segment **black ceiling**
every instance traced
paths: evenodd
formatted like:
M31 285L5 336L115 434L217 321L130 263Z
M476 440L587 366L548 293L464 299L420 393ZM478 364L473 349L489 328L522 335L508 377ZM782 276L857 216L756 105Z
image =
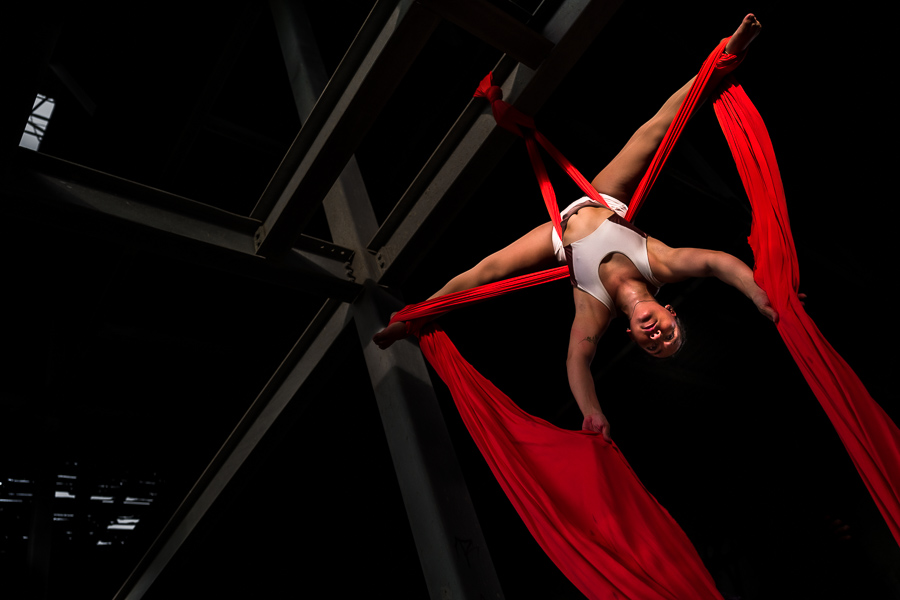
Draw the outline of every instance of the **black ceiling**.
M28 502L21 511L1 504L0 571L14 598L111 598L322 304L322 293L241 277L124 239L103 238L68 225L65 218L10 206L18 197L4 196L10 214L3 252L6 287L3 385L0 389L0 478L60 486L58 474L75 475L86 494L118 481L119 493L153 495L151 505L101 509L81 501L70 524L35 525ZM538 115L538 125L575 163L591 176L750 9L762 19L764 31L738 74L769 126L784 178L810 314L891 416L900 417L891 371L897 356L890 268L893 204L887 160L896 129L886 88L894 73L883 64L882 15L764 4L741 8L703 1L674 11L667 2L626 2ZM645 484L688 532L722 589L746 598L892 597L897 588L896 550L845 452L772 328L735 292L707 281L664 291L687 319L693 344L682 361L657 370L621 348L625 337L611 330L594 365L618 443ZM256 1L153 6L68 6L43 16L63 22L47 70L40 74L39 91L57 102L40 152L245 216L249 215L301 127L269 9ZM236 491L214 509L145 598L301 596L323 588L333 597L419 598L427 594L356 335L343 335L290 412L234 484ZM384 218L501 53L454 26L444 23L419 57L356 153L378 218ZM527 410L567 428L581 422L568 392L562 360L571 312L565 283L451 314L444 323L467 358ZM524 149L516 144L398 290L410 302L426 297L448 278L544 219ZM495 484L439 382L435 385L506 597L580 598L538 549ZM728 203L707 197L690 151L680 151L637 223L669 244L719 248L752 262L745 240L750 224L744 198ZM374 1L307 2L326 68L332 73ZM710 110L693 121L684 139L739 197L741 188ZM140 524L107 546L95 543L104 523L131 509ZM828 516L852 523L854 540L844 543L830 532ZM303 233L328 240L326 221L318 215ZM560 199L577 193L554 172Z

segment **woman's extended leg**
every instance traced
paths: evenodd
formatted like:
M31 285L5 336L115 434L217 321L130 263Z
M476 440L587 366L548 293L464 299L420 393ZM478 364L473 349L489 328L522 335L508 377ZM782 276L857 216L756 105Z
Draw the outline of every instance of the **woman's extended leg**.
M637 186L647 169L660 143L689 91L694 80L693 78L666 101L657 113L637 130L617 155L593 180L592 184L598 191L612 196L624 202L629 202ZM761 26L753 14L747 14L725 47L726 53L737 54L743 52L760 32Z
M509 245L485 258L474 267L456 276L428 299L472 288L513 276L546 268L550 268L557 265L551 239L552 223L548 222L535 228Z
M434 298L455 292L469 289L516 275L552 267L557 264L551 237L552 223L548 222L537 227L509 245L485 258L472 268L456 276L428 299ZM406 323L396 322L374 335L373 340L383 350L398 340L406 337Z
M592 183L597 190L625 201L629 199L678 109L690 88L691 81L671 96L654 117L639 129L615 158L597 176ZM471 269L455 277L434 294L432 298L472 288L517 274L555 266L556 260L551 237L552 223L548 222L534 229L508 246L484 259ZM759 23L751 13L743 21L725 48L730 53L741 53L759 32ZM405 323L395 322L373 336L373 341L382 349L407 336Z

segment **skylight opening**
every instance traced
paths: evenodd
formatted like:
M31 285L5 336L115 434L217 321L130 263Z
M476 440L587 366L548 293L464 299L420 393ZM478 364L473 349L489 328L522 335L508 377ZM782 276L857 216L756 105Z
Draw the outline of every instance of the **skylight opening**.
M38 94L35 99L31 115L30 115L20 142L21 146L37 151L42 141L51 116L55 106L55 101L51 98Z

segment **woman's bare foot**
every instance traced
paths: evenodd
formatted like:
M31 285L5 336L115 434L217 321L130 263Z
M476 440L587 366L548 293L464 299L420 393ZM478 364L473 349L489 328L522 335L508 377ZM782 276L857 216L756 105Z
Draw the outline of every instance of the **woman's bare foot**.
M395 342L407 337L407 332L406 323L402 321L398 321L390 324L373 336L373 341L381 350L388 348Z
M761 24L752 13L746 15L741 23L726 45L724 51L729 54L738 54L744 51L761 31Z

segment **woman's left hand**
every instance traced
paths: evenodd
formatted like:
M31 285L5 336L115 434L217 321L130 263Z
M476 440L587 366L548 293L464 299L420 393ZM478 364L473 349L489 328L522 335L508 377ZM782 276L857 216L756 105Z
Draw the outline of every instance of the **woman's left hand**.
M608 421L602 412L586 415L583 421L582 429L586 431L590 431L602 434L604 439L608 442L611 442L610 430L610 426Z

